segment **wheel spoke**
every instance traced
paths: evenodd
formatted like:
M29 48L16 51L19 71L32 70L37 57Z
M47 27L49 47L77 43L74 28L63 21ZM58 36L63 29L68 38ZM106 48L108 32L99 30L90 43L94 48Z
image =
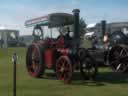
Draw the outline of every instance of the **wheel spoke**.
M67 58L69 57L63 56L59 58L56 65L57 75L58 79L60 80L64 80L65 83L67 83L71 80L72 72L72 68L70 67L72 67L70 63L70 60ZM59 67L58 68L58 66L59 66Z
M81 63L81 73L84 78L84 79L88 79L92 80L93 77L93 80L95 75L96 77L96 66L94 66L95 64L94 65L91 58L86 58L83 62L83 66ZM85 65L86 65L86 66L85 67Z
M113 69L114 67L114 70L121 72L125 71L126 69L126 65L128 53L126 48L125 47L117 46L115 48L114 46L110 52L110 61L109 59L110 63L110 65L111 65Z

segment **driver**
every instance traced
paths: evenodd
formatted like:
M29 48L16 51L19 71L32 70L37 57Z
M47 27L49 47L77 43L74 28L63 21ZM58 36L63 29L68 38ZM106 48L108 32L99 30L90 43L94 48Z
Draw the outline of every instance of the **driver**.
M64 47L64 36L62 31L60 29L59 32L60 34L57 38L57 46L60 47Z
M66 41L67 40L71 40L70 33L71 32L69 27L67 27L67 34L65 36Z
M67 32L65 36L65 46L68 47L72 47L72 37L70 36L70 32L71 32L69 27L67 27Z
M57 38L58 41L61 37L64 37L63 33L60 29L59 31L59 35L60 34Z

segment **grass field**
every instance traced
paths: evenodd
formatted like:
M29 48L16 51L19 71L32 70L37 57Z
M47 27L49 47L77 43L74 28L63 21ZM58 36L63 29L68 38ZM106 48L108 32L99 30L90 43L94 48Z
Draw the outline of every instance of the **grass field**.
M12 96L12 74L13 66L11 62L11 57L12 53L16 52L18 54L17 75L17 96L128 96L128 75L126 74L113 73L109 68L100 68L99 73L99 74L97 77L97 82L82 81L80 78L75 80L73 80L73 83L69 85L64 85L63 82L56 80L56 78L52 76L54 74L52 73L50 74L51 71L47 73L44 79L36 79L32 78L27 74L25 64L25 57L26 49L24 48L9 48L7 49L0 49L0 96ZM78 75L74 75L74 77L76 76ZM46 76L49 75L51 75L50 76Z

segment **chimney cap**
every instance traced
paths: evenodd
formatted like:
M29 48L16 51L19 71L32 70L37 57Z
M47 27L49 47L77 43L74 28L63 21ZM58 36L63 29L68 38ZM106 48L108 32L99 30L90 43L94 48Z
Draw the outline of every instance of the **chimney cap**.
M73 9L73 11L71 12L75 13L79 13L81 11L78 9Z

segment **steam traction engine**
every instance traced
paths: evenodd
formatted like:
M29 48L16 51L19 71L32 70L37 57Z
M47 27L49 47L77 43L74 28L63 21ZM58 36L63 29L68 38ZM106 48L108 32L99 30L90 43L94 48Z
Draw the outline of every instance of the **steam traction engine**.
M96 31L90 39L91 39L93 47L90 51L90 53L91 55L96 57L96 62L97 60L98 64L104 64L110 66L114 71L119 72L124 72L128 71L128 45L127 47L128 43L128 36L127 32L125 32L121 31L122 26L123 28L127 28L128 25L124 23L118 23L120 24L116 23L112 25L115 27L111 27L113 26L109 24L106 24L106 21L103 20L103 21L96 26L97 30L98 28L98 32ZM117 28L116 31L110 31L115 29L112 28Z
M73 75L74 70L79 69L81 74L82 75L84 79L94 79L97 73L97 66L95 60L90 55L86 49L82 48L80 48L79 27L79 9L74 9L73 12L73 16L72 14L62 13L53 13L43 17L37 18L30 20L26 21L25 24L27 26L34 26L33 34L35 38L33 43L28 47L26 58L26 62L27 70L30 76L37 78L40 78L44 73L46 68L49 69L51 69L52 68L55 72L58 80L61 80L65 82L63 83L70 83ZM51 32L50 35L52 37L45 38L45 40L43 36L47 33L43 33L43 31L44 31L48 31L49 28ZM53 38L53 33L56 34L55 29L59 29L60 35L56 38ZM69 31L69 26L73 26L73 32ZM67 34L64 35L65 31L65 27L67 27ZM45 29L45 27L48 27L48 29L46 30ZM73 33L73 34L71 37L71 33ZM53 28L54 30L54 31L52 30Z

